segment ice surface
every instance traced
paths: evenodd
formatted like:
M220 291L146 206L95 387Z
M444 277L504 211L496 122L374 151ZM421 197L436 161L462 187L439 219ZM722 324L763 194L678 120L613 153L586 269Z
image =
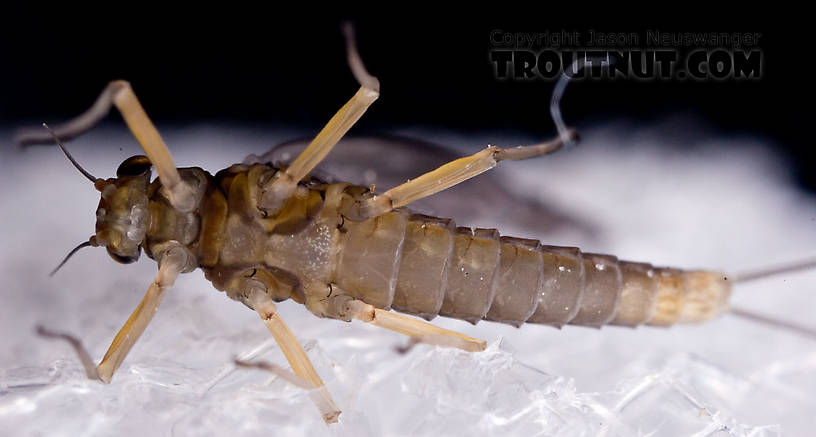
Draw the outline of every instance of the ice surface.
M37 323L78 335L98 360L155 275L155 264L145 257L136 265L118 266L101 250L82 250L52 279L46 275L68 250L91 234L98 195L55 149L39 148L19 152L3 147L0 227L3 231L0 360L0 435L367 435L766 436L807 434L816 426L816 342L728 315L704 325L661 329L512 327L486 322L473 326L460 321L437 319L435 323L489 340L488 350L475 354L420 345L401 355L394 348L407 344L403 337L365 325L317 319L295 303L280 304L281 314L301 340L343 412L339 424L326 428L305 392L262 371L234 369L232 358L264 359L286 367L285 359L256 315L213 289L199 272L182 276L110 385L88 381L68 345L37 338L32 331ZM463 225L496 226L506 235L540 238L550 244L579 245L584 249L662 265L721 268L731 273L815 255L816 199L793 188L784 163L774 153L772 144L757 138L709 134L685 120L646 127L620 122L582 129L583 142L577 148L534 161L507 163L496 172L517 191L553 200L558 207L595 223L601 231L595 237L569 232L540 236L499 223L459 222ZM229 126L194 127L161 129L180 166L197 165L214 171L302 132ZM781 276L736 288L734 305L813 326L815 273ZM108 177L122 160L140 151L122 125L96 130L69 145L75 157L94 175ZM489 142L499 145L523 144L536 139L498 133L462 135L414 130L407 132L473 152Z

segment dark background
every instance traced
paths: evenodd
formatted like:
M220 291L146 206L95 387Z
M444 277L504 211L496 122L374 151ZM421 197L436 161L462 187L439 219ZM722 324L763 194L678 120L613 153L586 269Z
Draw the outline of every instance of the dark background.
M347 69L339 24L349 17L356 22L360 50L369 70L382 81L382 96L355 131L383 131L392 126L419 125L452 129L511 129L544 137L554 133L547 107L553 83L546 81L498 81L489 60L490 31L527 32L586 30L638 32L656 28L666 31L760 32L765 71L761 80L691 81L586 81L569 86L562 111L570 125L621 115L648 124L670 114L691 114L721 133L755 134L765 137L796 164L796 176L803 186L816 189L810 128L813 118L813 65L806 27L789 22L779 26L768 22L694 17L669 21L618 18L599 14L595 18L552 9L545 14L520 9L510 18L482 10L479 18L429 10L286 17L263 11L210 11L207 17L197 16L198 10L172 14L162 10L110 12L100 16L97 11L31 11L4 14L0 37L0 119L10 126L33 121L66 119L86 109L110 79L128 78L151 116L161 124L235 121L262 126L293 125L318 129L358 87Z

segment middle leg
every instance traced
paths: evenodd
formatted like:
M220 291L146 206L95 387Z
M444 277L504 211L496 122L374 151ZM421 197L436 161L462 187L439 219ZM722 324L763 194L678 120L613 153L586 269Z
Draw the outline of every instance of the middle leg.
M357 50L354 36L353 27L347 23L344 27L347 49L348 63L353 75L360 85L360 89L354 95L330 120L309 145L286 170L277 173L276 177L270 180L262 187L259 203L259 207L270 213L274 213L280 210L288 199L293 195L299 182L320 163L345 134L362 116L368 108L379 96L380 85L378 79L367 72Z
M335 404L331 396L320 377L317 373L307 355L295 336L278 313L273 299L260 283L249 289L247 293L248 301L261 318L281 349L296 375L309 384L313 390L308 394L320 411L324 421L328 423L335 423L341 412ZM291 382L296 380L286 378Z

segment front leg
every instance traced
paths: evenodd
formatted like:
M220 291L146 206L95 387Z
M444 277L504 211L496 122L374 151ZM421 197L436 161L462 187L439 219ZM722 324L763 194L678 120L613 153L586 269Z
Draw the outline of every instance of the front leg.
M182 247L175 247L167 251L160 259L160 266L159 271L142 300L124 325L117 334L104 357L98 366L94 366L92 359L79 340L68 334L51 331L41 326L37 328L37 333L43 337L61 339L69 342L78 355L89 379L98 380L108 384L115 373L135 343L144 331L156 312L161 302L165 292L174 282L177 277L188 266L188 254Z
M116 80L109 83L89 110L74 119L55 127L53 131L58 138L66 140L77 136L89 130L108 114L113 105L119 110L132 133L145 152L151 163L155 166L162 184L168 192L170 202L177 209L183 212L188 212L195 208L195 193L193 187L181 179L170 153L156 128L149 118L135 94L129 82L122 80ZM24 129L18 132L15 138L20 145L47 144L52 143L51 133L39 129Z

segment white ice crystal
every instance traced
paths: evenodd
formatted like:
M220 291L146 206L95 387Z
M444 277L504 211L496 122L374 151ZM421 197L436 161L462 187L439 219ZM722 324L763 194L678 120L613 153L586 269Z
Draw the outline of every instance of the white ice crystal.
M256 315L212 288L199 272L180 277L153 321L109 385L88 381L68 345L34 336L36 324L77 334L98 360L155 275L155 263L145 257L137 264L124 266L111 262L103 250L86 249L75 256L53 279L46 275L69 249L92 234L98 194L55 149L39 148L19 152L5 146L0 165L3 242L0 322L0 435L155 435L303 435L394 436L398 435L747 436L801 435L812 430L816 388L816 342L728 315L707 324L660 329L513 327L488 322L473 326L460 321L438 319L433 322L489 341L489 349L478 354L420 345L401 355L396 349L408 340L369 325L318 319L293 302L280 304L281 313L305 347L342 411L339 424L326 427L305 392L265 372L233 368L233 357L270 361L285 367L287 362ZM578 245L585 250L682 268L709 267L735 272L814 255L816 200L792 187L786 168L763 139L692 134L688 125L648 127L619 123L582 129L582 145L539 160L505 163L495 170L516 191L547 198L557 206L598 226L599 234L531 235L529 231L496 223L460 223L464 226L498 226L502 234L544 239L547 244ZM163 134L179 166L199 165L213 172L294 134L286 131L264 132L229 127L164 129ZM735 288L734 305L810 325L816 303L811 292L816 276L812 273L778 277ZM122 126L96 130L69 145L75 157L95 175L108 178L121 160L141 152ZM466 136L412 131L472 153L500 134ZM506 144L524 144L534 138L508 138Z

